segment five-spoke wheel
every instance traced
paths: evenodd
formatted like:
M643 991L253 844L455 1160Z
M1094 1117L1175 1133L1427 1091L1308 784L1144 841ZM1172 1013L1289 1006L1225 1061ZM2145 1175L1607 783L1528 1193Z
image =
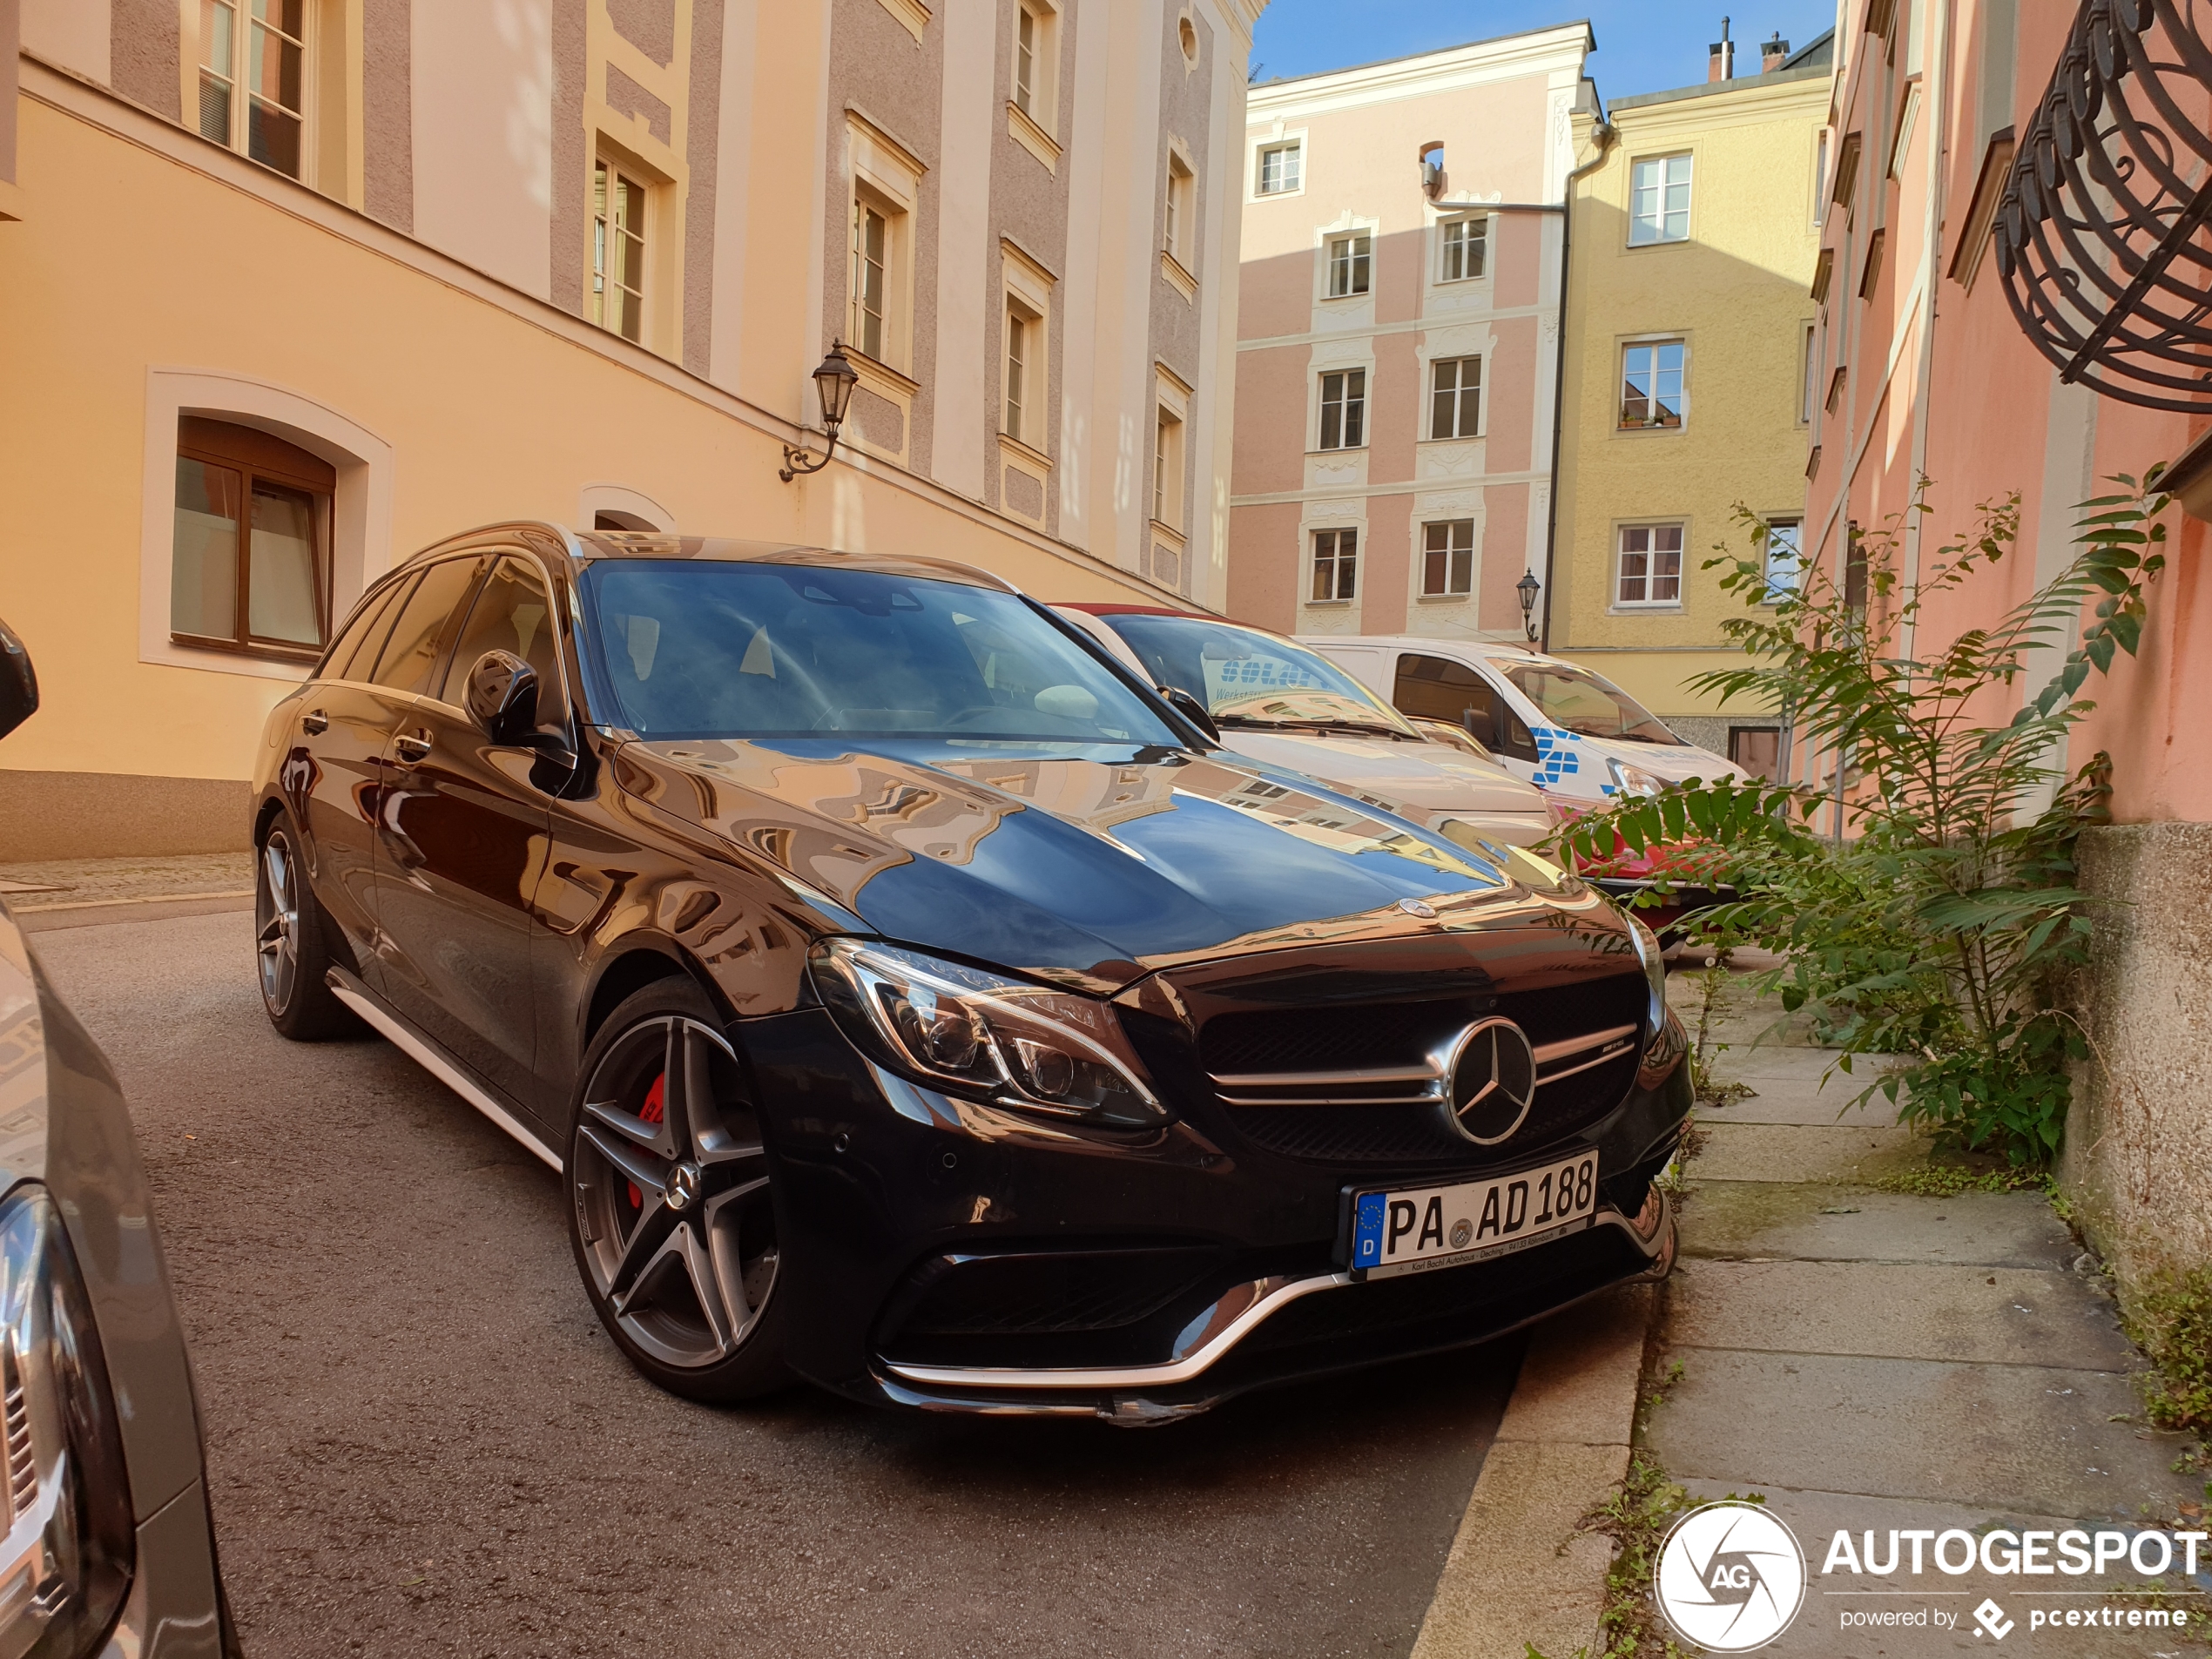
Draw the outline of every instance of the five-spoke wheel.
M298 853L296 839L287 819L280 816L267 830L256 866L257 977L268 1015L281 1035L297 1040L313 1040L358 1031L359 1021L333 993L325 981L328 968L321 914Z

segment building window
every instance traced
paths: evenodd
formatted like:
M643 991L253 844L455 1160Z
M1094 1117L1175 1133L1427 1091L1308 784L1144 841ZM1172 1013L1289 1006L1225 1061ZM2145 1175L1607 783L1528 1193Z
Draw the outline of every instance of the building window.
M1154 463L1152 518L1156 523L1172 529L1181 529L1183 456L1184 422L1176 413L1163 405L1157 408Z
M1312 534L1313 557L1311 601L1316 603L1349 601L1356 597L1358 532L1356 529L1320 529Z
M1730 726L1727 754L1730 761L1769 784L1779 782L1780 728L1773 726Z
M1256 193L1261 195L1293 192L1302 188L1302 140L1263 146L1258 152Z
M592 321L633 341L643 341L647 191L643 185L602 160L595 165L593 191Z
M866 196L856 196L853 215L851 340L865 354L880 361L887 361L890 347L888 298L894 215Z
M200 0L198 117L200 134L294 179L301 178L307 45L306 0L252 0L249 15L242 15L239 0Z
M1328 297L1338 298L1367 294L1370 291L1372 237L1366 233L1332 238L1328 244Z
M1056 99L1059 53L1057 10L1045 0L1021 0L1015 9L1011 105L1049 138L1056 138Z
M1681 571L1683 526L1677 524L1623 526L1620 531L1616 604L1622 606L1679 606L1681 600Z
M1439 280L1447 282L1480 278L1484 274L1487 249L1487 215L1447 220L1441 226L1441 267Z
M1764 537L1764 589L1762 597L1764 604L1778 604L1796 597L1800 581L1801 521L1795 518L1778 518L1768 522Z
M1431 523L1424 526L1425 540L1422 590L1423 597L1462 596L1471 593L1473 565L1474 522L1471 518Z
M1170 151L1166 164L1163 251L1188 271L1194 266L1190 243L1193 229L1195 178L1192 168L1177 154Z
M1688 239L1692 159L1687 153L1637 161L1633 165L1629 245L1633 246L1680 241Z
M1827 195L1825 191L1831 134L1830 129L1823 128L1817 135L1813 171L1811 225L1817 230L1824 222Z
M311 659L321 652L330 607L330 504L335 484L335 469L315 455L260 430L187 415L179 423L176 470L170 628L178 643L270 656Z
M1810 424L1815 403L1818 367L1816 324L1803 324L1801 387L1797 420L1800 424Z
M1037 329L1034 320L1016 303L1009 300L1005 320L1006 354L1004 432L1018 441L1034 443L1042 435L1040 429L1034 437L1029 430L1032 419L1026 412L1028 372L1036 344Z
M1481 360L1478 357L1441 360L1433 363L1432 431L1432 439L1471 438L1479 435L1481 373Z
M1032 8L1025 4L1018 7L1014 93L1014 104L1024 114L1035 119L1038 37L1041 31L1038 18Z
M1323 374L1320 377L1321 396L1318 449L1328 450L1364 447L1364 416L1366 374L1363 368Z
M1677 428L1683 423L1685 341L1674 340L1633 343L1623 347L1622 390L1620 426L1624 428Z

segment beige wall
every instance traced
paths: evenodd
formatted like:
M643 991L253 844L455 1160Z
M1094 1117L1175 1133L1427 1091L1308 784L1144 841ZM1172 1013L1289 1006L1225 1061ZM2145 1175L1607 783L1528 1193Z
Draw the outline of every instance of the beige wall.
M886 0L536 0L511 8L452 8L399 0L325 0L335 84L353 106L324 105L339 160L296 184L26 54L17 112L22 222L0 225L0 292L38 326L0 332L0 482L24 508L0 565L5 613L35 654L45 705L0 757L0 860L113 794L73 779L128 779L150 811L142 852L204 839L212 794L183 780L240 781L263 714L302 671L176 644L166 630L175 421L186 412L260 425L319 454L337 469L334 539L336 610L407 551L475 523L526 516L583 523L602 505L687 529L968 559L1049 598L1156 598L1128 443L1152 428L1157 332L1149 310L1098 270L1157 261L1149 189L1109 206L1109 181L1151 178L1157 145L1110 118L1135 72L1157 101L1163 6L1068 8L1057 183L994 189L1008 161L999 0L940 5L918 43ZM961 259L924 298L961 351L944 370L944 409L964 421L959 465L934 476L926 441L900 464L846 447L822 475L780 483L781 445L817 417L810 375L840 316L849 184L826 142L839 26L880 21L923 64L954 22L994 48L988 69L948 80L948 96L984 104L987 165L941 168L921 234L961 244ZM1001 233L1052 245L1054 514L1041 524L1008 516L974 462L998 448ZM584 322L584 166L602 139L646 162L658 183L646 341L633 346ZM30 0L25 48L96 78L110 59L110 0ZM1204 106L1216 127L1240 114L1251 0L1209 8ZM1205 374L1193 494L1224 500L1229 377ZM1219 559L1195 523L1200 581L1170 583L1217 605ZM1191 305L1216 342L1234 302L1217 280ZM953 115L932 97L926 143L934 156Z

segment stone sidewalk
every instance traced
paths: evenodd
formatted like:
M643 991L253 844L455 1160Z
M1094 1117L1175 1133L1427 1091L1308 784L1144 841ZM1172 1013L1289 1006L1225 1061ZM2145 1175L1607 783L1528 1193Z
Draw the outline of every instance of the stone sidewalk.
M1644 1443L1667 1472L1701 1500L1759 1492L1798 1535L1811 1569L1804 1609L1770 1651L1781 1656L1912 1655L1989 1649L1971 1614L1988 1596L2016 1622L2003 1649L2050 1656L2202 1654L2202 1643L2161 1630L2030 1630L2032 1610L2153 1604L2150 1595L2082 1595L2088 1584L2134 1587L2144 1579L1923 1575L1821 1575L1833 1533L1873 1529L1880 1549L1890 1529L2174 1526L2178 1514L2203 1529L2204 1477L2172 1472L2186 1439L2143 1427L2134 1356L2098 1268L2039 1192L1974 1192L1937 1198L1878 1190L1869 1184L1924 1162L1928 1149L1878 1097L1864 1109L1840 1111L1868 1077L1820 1079L1835 1055L1806 1047L1749 1045L1764 1020L1738 1020L1722 1034L1738 1044L1716 1069L1757 1093L1699 1116L1710 1139L1688 1169L1681 1260L1664 1299L1657 1372L1682 1371L1651 1411ZM1870 1608L1927 1615L1925 1627L1872 1630L1844 1621ZM1679 1006L1696 978L1683 974L1676 984ZM2212 1606L2199 1594L2172 1604Z
M251 907L254 879L254 855L249 849L231 853L0 864L0 897L27 933L123 921L146 921Z

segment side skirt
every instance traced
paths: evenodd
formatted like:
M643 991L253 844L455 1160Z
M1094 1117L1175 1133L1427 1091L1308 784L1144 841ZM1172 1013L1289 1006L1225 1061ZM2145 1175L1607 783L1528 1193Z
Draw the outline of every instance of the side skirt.
M326 977L332 992L377 1030L550 1169L560 1171L563 1161L539 1140L536 1136L431 1041L406 1024L397 1015L385 1006L364 983L342 968L332 968Z

